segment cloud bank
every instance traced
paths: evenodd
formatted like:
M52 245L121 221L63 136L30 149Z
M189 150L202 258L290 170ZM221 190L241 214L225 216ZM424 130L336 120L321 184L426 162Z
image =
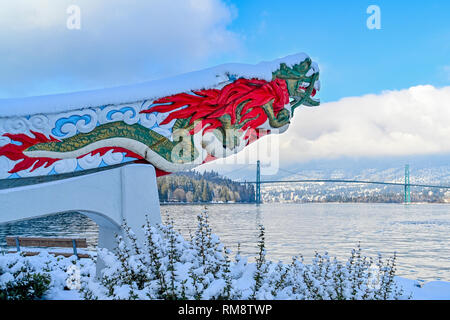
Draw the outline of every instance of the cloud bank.
M398 91L386 91L378 95L369 95L345 98L336 102L326 103L316 108L302 108L297 110L293 121L287 132L280 137L280 157L281 165L318 159L331 159L341 157L374 157L436 154L450 152L450 87L436 88L430 85L424 85Z
M3 2L0 11L0 98L12 97L88 89L132 83L180 73L209 65L209 59L216 58L227 52L231 52L239 48L239 37L227 29L234 16L234 9L220 0L154 0L150 1L130 0L57 0L17 0ZM81 18L81 30L70 30L66 27L69 16L67 9L72 5L76 5L80 8Z

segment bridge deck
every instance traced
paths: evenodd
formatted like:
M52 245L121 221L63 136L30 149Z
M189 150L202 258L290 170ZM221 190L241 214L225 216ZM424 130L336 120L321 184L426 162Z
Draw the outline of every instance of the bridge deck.
M413 187L426 187L431 188L450 189L450 186L419 184L411 183L407 184L399 182L386 182L376 181L356 180L334 179L301 179L299 180L272 180L260 181L259 183L263 184L286 183L342 183L365 184L369 184L390 185L405 186L405 185ZM252 184L258 183L253 181L251 182L245 182Z

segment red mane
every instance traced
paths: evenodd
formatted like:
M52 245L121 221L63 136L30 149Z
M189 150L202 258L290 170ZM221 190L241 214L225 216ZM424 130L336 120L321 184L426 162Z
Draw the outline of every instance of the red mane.
M4 156L11 160L16 161L20 160L8 173L16 173L31 168L30 173L41 167L47 168L57 161L62 160L59 158L37 157L30 157L24 154L25 150L32 146L43 143L56 142L62 142L52 136L48 137L41 133L29 130L35 136L33 137L23 134L13 134L7 133L3 135L18 143L10 143L0 147L0 156ZM125 156L141 160L143 158L139 155L121 147L103 147L92 151L78 157L76 158L79 159L89 154L93 156L97 154L102 156L111 150L114 152L120 152L125 153Z
M256 128L262 124L267 120L267 116L261 106L273 100L273 106L275 117L285 104L289 103L289 95L285 81L278 79L268 82L264 80L250 79L241 78L227 85L221 89L208 89L197 91L192 91L193 94L189 93L181 93L159 99L153 102L157 105L145 110L140 113L149 113L158 112L162 113L171 112L161 124L166 124L175 119L185 119L191 117L190 124L194 123L197 120L201 120L200 125L207 126L204 132L212 130L222 125L218 118L224 115L230 115L232 124L236 124L236 108L243 102L247 101L240 113L241 118L239 123L252 119L245 124L242 128L243 132L248 128ZM198 128L194 128L191 133Z
M0 147L0 156L4 156L11 160L16 161L20 160L9 173L13 173L18 172L32 167L31 172L43 166L46 168L61 159L45 158L46 157L37 158L31 158L26 156L23 152L28 148L34 145L41 143L56 142L60 141L52 137L48 138L43 134L35 131L30 131L34 136L34 138L29 136L25 134L13 134L7 133L2 135L9 138L13 141L21 142L18 144L10 143L4 146Z

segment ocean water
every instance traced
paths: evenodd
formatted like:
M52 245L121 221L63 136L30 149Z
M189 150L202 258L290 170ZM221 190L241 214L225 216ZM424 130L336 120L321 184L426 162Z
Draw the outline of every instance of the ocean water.
M397 257L397 274L404 277L426 281L439 280L450 281L450 206L442 204L414 204L410 205L392 204L343 204L325 203L323 204L264 204L260 206L240 204L224 205L215 204L206 206L213 231L229 249L235 253L239 242L243 254L253 260L257 253L258 225L264 225L266 233L266 246L268 259L287 263L291 261L292 256L302 255L308 263L316 252L327 252L341 260L346 260L359 242L365 255L376 258L379 253L386 258L396 253ZM36 236L87 237L89 248L95 250L98 234L98 228L94 222L78 213L67 213L59 215L0 225L0 246L5 246L4 237L8 235ZM163 221L167 215L174 219L176 229L187 237L194 232L197 224L196 217L205 207L200 205L165 205L161 207Z

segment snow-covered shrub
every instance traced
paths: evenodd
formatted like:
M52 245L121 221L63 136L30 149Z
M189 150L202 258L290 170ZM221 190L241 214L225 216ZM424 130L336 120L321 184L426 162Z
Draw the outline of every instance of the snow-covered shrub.
M287 272L284 283L287 284L284 288L291 287L294 295L296 299L335 300L351 299L362 300L377 300L398 299L403 297L402 289L398 287L394 281L395 271L395 255L386 261L382 260L380 255L376 263L370 258L362 256L360 245L358 245L357 249L353 249L351 255L345 264L340 263L336 258L331 259L328 253L322 254L316 253L312 263L308 265L304 264L303 259L294 258Z
M9 259L5 257L5 255L0 256L0 300L29 300L41 298L50 287L50 274L43 272L38 272L30 262L30 261L19 255L16 254Z
M39 255L27 257L19 253L10 254L0 253L0 300L28 300L52 298L53 295L66 289L67 280L70 275L68 272L71 266L76 270L80 270L80 283L81 281L81 275L93 270L95 266L92 260L88 259L77 260L74 256L67 258L61 256L57 257L42 251Z
M332 259L326 254L316 254L311 264L305 264L302 257L294 257L291 264L275 263L266 260L264 227L260 225L260 231L258 244L259 252L255 263L249 263L241 256L239 248L233 262L230 258L231 252L222 245L218 237L213 234L208 222L208 216L206 210L198 216L197 229L188 241L174 230L173 223L169 218L165 225L151 226L148 221L145 227L145 243L139 245L133 232L125 225L123 237L118 237L118 246L115 252L101 250L99 254L106 266L103 271L99 281L92 277L84 277L81 291L86 299L339 299L397 299L402 297L402 293L394 281L396 256L384 261L379 257L377 261L362 256L360 246L353 250L347 262L342 264L336 258Z

